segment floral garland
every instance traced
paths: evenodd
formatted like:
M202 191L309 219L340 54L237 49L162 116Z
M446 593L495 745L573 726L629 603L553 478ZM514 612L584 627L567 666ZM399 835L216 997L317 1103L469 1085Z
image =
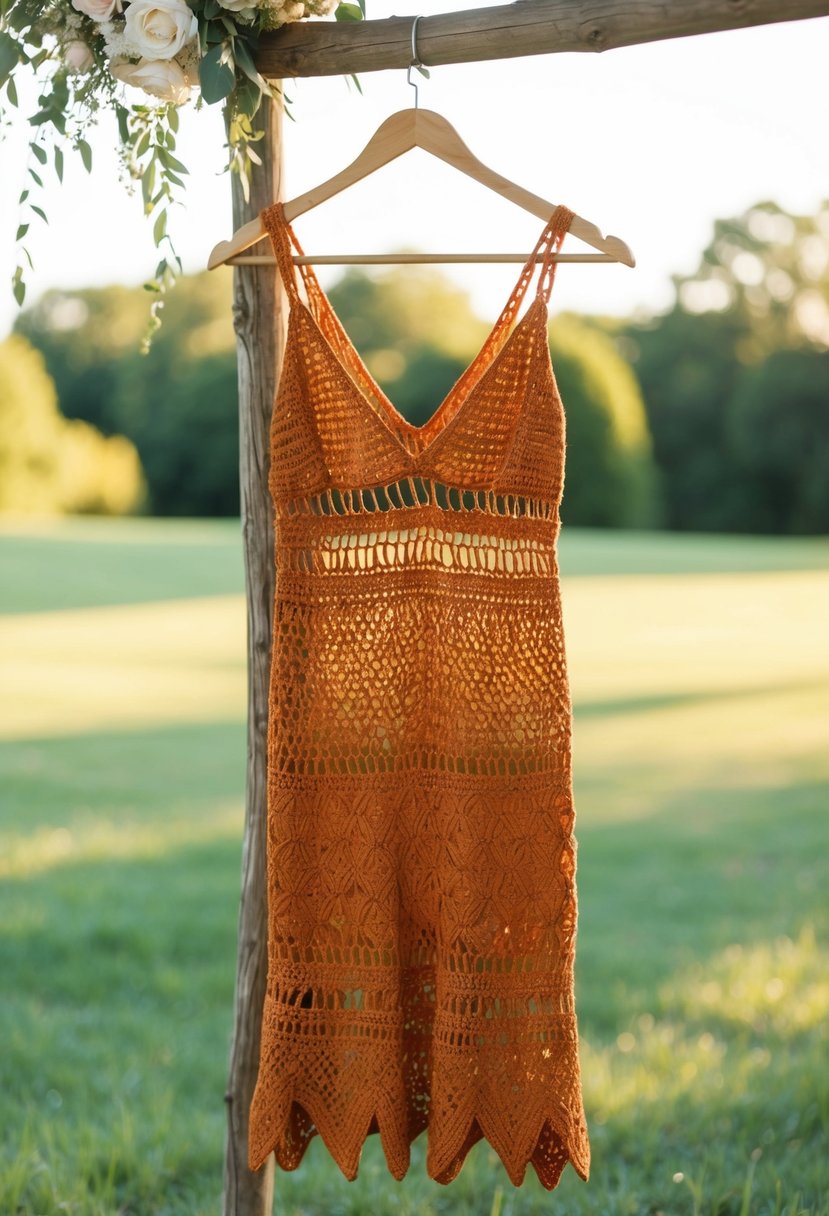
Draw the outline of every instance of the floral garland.
M40 90L37 112L28 118L35 131L29 147L28 181L18 203L48 223L43 208L30 201L33 186L44 187L34 158L42 169L49 161L45 136L52 135L52 163L59 181L63 180L64 152L56 134L79 154L88 173L92 166L92 150L83 133L102 105L114 108L120 132L119 175L131 194L140 180L145 216L154 215L153 234L157 249L166 241L169 249L144 287L155 295L141 349L148 354L152 334L161 324L162 297L183 267L167 231L168 209L188 170L175 155L178 110L198 90L194 108L223 101L229 156L225 169L239 174L245 199L249 199L252 165L263 163L251 145L265 135L252 122L264 98L278 98L282 93L256 71L255 54L260 34L307 17L334 14L337 20L359 20L366 14L363 0L192 0L55 0L42 5L31 0L0 0L0 140L11 119L3 116L4 103L20 108L14 76L26 67L33 71ZM138 87L157 101L147 104L127 104L123 97L123 85ZM26 290L21 257L12 277L12 289L18 305L22 306ZM15 238L20 243L31 225L23 210ZM33 269L27 247L19 247Z

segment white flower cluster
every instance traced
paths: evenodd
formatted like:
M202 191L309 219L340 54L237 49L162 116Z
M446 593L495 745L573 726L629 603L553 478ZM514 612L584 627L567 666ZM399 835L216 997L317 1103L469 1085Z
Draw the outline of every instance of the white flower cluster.
M310 15L324 16L330 14L336 6L338 0L264 0L260 7L266 9L272 19L271 25L279 25L302 19Z
M92 50L82 38L70 35L81 32L81 14L94 20L104 41L111 71L118 80L139 87L164 101L182 104L188 100L192 88L198 86L200 50L196 15L184 0L70 0L76 13L66 13L66 25L71 38L64 43L64 57L68 68L77 71L87 71L95 64ZM312 15L324 16L333 12L338 0L219 0L220 5L242 23L250 24L265 16L270 29ZM125 19L117 22L112 20L115 13Z

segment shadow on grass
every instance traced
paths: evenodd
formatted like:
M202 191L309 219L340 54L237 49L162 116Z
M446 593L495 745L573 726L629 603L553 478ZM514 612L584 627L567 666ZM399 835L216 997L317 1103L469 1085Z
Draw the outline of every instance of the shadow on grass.
M0 830L11 829L23 840L41 826L70 830L78 824L100 824L102 815L108 824L119 826L140 816L140 824L168 824L177 819L197 818L206 799L216 803L243 799L246 767L246 726L238 721L168 724L155 727L6 741L0 741L0 779L4 792L4 813Z
M559 543L559 562L562 575L568 577L635 575L719 574L809 570L825 571L829 566L829 539L822 537L795 537L635 531L607 529L578 528L565 525L561 531Z
M240 521L93 520L72 522L65 529L56 524L54 530L20 535L0 534L0 613L43 612L229 594L245 594Z
M759 698L812 691L818 692L826 689L826 682L823 678L812 680L798 680L746 686L696 690L679 693L664 693L646 694L634 697L604 698L593 701L574 699L573 709L574 719L620 716L669 709L676 709L742 700L749 696Z

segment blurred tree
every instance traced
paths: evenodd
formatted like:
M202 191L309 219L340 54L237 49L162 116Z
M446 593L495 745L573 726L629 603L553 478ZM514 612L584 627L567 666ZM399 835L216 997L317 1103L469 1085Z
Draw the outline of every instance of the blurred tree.
M660 470L667 527L682 530L738 530L737 521L746 520L749 494L738 473L726 429L727 407L741 368L734 354L735 341L741 330L734 317L708 314L693 316L676 309L647 325L639 325L633 332L632 353L644 396L656 461Z
M658 490L643 401L633 373L609 337L571 317L559 317L551 326L553 357L567 419L567 477L561 517L570 524L653 527L659 519ZM348 271L329 294L336 312L372 374L400 412L415 426L426 422L484 341L491 327L474 315L467 294L451 286L439 272L408 268L387 272L376 280L357 270Z
M739 216L715 221L712 241L704 251L697 271L689 276L673 276L679 308L688 315L729 315L734 323L735 352L739 361L748 365L763 359L771 350L807 346L829 349L829 199L820 204L814 215L792 216L770 200L752 206Z
M569 313L554 318L550 326L552 363L566 418L566 477L560 517L565 524L608 527L657 527L661 518L658 477L653 460L643 398L635 376L609 336Z
M235 338L232 325L231 274L205 272L179 278L176 288L164 301L164 324L153 340L154 349L147 358L136 353L146 324L146 294L139 288L112 285L100 288L50 290L15 319L14 331L22 334L43 353L47 369L58 387L62 411L66 417L84 419L108 434L124 430L119 390L124 363L143 364L142 370L153 387L152 397L182 358L222 352L235 357Z
M330 302L369 370L394 405L412 425L422 426L432 415L486 338L488 326L474 314L467 294L434 270L416 266L388 271L374 278L359 270L348 270L329 292Z
M713 237L694 275L674 276L676 302L668 314L627 325L629 352L643 388L657 462L662 474L668 527L743 532L790 530L792 518L766 477L760 477L758 451L747 463L745 442L733 413L746 417L745 393L759 391L765 424L754 445L773 447L792 403L781 380L775 384L773 397L763 393L760 376L747 375L776 350L824 351L829 347L829 200L811 216L790 216L772 202L759 203L735 218L715 221ZM818 529L819 514L810 520L805 504L796 529L809 532ZM818 361L797 362L799 376L807 366L818 375ZM818 447L825 442L818 424L813 434ZM774 465L775 455L769 450L766 466ZM829 460L829 448L823 447L824 463Z
M55 386L46 369L43 357L22 335L12 334L0 344L0 511L20 513L126 513L141 507L145 490L138 454L133 444L121 436L104 437L95 428L80 420L66 420L58 410Z
M18 318L17 327L42 349L69 409L109 431L129 435L139 450L149 486L149 510L157 514L232 515L239 511L237 374L229 275L206 273L182 278L166 305L165 321L147 357L136 353L145 322L143 295L138 289L112 288L51 292ZM402 415L416 427L427 421L484 341L491 327L474 314L467 295L435 270L408 267L373 276L358 270L348 270L329 292L333 306L364 361ZM656 519L656 490L648 436L636 382L609 338L572 320L561 323L557 361L568 420L568 492L565 499L569 522L650 526Z
M728 430L733 449L753 490L752 532L829 533L829 351L781 350L743 372L736 386L728 416Z
M68 415L93 421L106 432L127 434L138 447L148 484L148 510L160 515L235 515L239 512L236 343L232 320L232 283L230 273L205 272L181 278L165 305L165 321L146 357L137 352L146 322L146 297L140 289L116 286L46 293L35 306L19 316L15 327L41 349L58 386L61 403Z
M125 431L131 435L139 450L151 490L152 513L167 516L237 516L240 511L239 482L239 441L237 359L235 349L227 353L182 354L177 359L167 358L170 349L159 340L164 327L154 339L160 347L156 359L152 348L148 356L127 354L120 369L118 409Z

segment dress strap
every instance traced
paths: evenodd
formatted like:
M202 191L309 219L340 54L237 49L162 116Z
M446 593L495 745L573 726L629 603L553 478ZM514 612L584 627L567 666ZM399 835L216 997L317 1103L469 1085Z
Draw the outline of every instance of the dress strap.
M554 211L523 268L518 280L490 336L490 342L497 342L514 320L536 268L538 257L542 254L542 267L535 296L549 302L557 264L555 258L576 213L561 204ZM260 218L265 229L269 233L282 280L292 304L299 300L298 282L292 250L303 256L304 251L291 225L285 217L283 203L277 202L261 211ZM311 309L319 317L325 315L325 296L311 267L302 264L299 268Z
M554 258L575 215L569 208L559 204L555 209L523 267L518 279L481 352L484 363L499 348L509 334L536 269L538 256L542 253L542 269L535 298L544 297L545 301L549 301L556 264ZM471 375L478 360L466 372Z
M533 256L535 257L544 248L542 266L536 294L538 298L543 295L545 302L549 302L556 271L557 263L555 256L560 250L563 240L575 216L575 212L560 204L555 210L539 241Z
M304 253L295 234L285 216L282 202L277 202L260 211L261 222L270 237L278 268L289 299L292 305L299 301L297 270L293 262L292 246L300 256ZM313 293L313 288L310 284L305 265L299 267L309 298Z

